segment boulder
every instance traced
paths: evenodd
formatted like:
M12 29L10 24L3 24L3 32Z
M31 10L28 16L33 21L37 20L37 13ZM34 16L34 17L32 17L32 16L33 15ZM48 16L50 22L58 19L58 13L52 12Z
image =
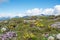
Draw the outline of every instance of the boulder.
M53 28L59 28L60 30L60 22L56 22L50 26Z

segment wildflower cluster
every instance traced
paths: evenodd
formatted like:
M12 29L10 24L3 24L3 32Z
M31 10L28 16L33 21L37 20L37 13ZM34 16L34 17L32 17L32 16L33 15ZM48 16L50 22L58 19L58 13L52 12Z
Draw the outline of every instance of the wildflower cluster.
M40 22L36 21L35 24L37 27L43 27L44 25L39 21Z
M7 32L4 34L0 35L0 40L5 40L12 39L12 38L17 36L18 35L14 32Z
M34 38L36 36L32 33L25 33L23 37L26 38Z

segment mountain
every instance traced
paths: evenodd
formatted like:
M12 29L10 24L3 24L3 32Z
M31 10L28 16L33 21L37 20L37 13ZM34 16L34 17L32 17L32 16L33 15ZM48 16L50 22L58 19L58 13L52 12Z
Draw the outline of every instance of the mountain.
M12 17L15 18L19 18L19 16L14 16L16 17Z
M4 17L0 17L0 21L7 20L11 19L11 17ZM12 17L13 18L19 18L19 16L14 16L16 17Z
M0 21L5 20L11 19L9 18L11 17L0 17Z

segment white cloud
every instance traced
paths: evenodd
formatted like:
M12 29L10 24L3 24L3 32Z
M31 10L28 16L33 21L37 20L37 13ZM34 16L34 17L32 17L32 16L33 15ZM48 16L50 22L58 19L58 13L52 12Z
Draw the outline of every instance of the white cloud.
M60 5L58 5L54 6L55 9L59 11L60 11Z
M55 8L48 8L44 9L36 8L29 10L26 11L26 14L31 15L38 15L42 14L47 15L60 15L60 5L56 5L56 6L53 7Z
M0 13L0 17L13 17L17 16L22 17L24 16L24 14L18 13Z
M39 15L41 13L42 9L36 8L29 10L26 11L27 15L31 15L29 16L34 15Z
M49 15L53 15L54 11L54 9L50 8L46 8L48 9L44 9L42 12L42 14Z
M54 5L54 11L55 15L60 15L60 5L56 5L55 7Z
M26 14L27 13L29 15L38 15L43 14L48 15L52 15L54 11L54 9L50 8L44 9L40 8L42 9L38 8L33 8L35 9L27 10Z
M17 15L16 11L13 13L0 13L0 17L4 17L8 16L12 17L16 16L20 16L20 17L28 15L29 16L30 16L34 15L32 16L37 15L43 14L46 15L60 15L60 5L56 5L56 6L53 7L55 8L48 8L44 9L40 8L36 8L30 9L24 12L25 13L20 13L20 11Z

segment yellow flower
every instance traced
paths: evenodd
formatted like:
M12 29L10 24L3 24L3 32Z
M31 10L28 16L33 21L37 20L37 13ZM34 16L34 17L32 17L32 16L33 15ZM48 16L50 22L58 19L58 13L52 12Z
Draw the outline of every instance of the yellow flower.
M13 29L13 26L9 26L9 29Z
M50 29L51 28L48 24L48 28Z
M24 35L23 38L26 38Z
M26 37L29 37L29 34L27 32Z
M23 37L25 38L29 38L30 37L28 33L25 33Z
M32 32L30 35L31 37L35 37L35 36Z
M23 37L26 38L30 38L31 37L32 38L36 36L32 33L25 33Z

